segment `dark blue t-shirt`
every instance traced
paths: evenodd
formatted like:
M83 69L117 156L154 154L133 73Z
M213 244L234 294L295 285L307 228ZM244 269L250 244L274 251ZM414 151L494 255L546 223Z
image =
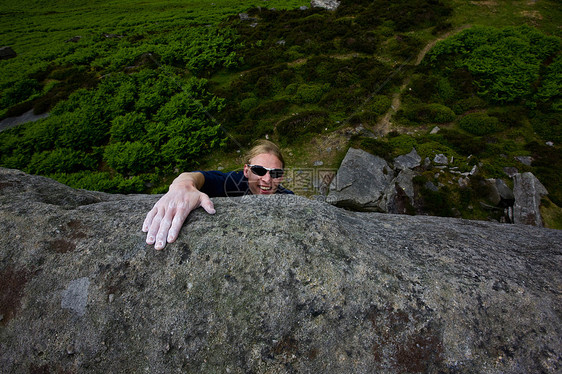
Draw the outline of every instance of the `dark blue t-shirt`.
M235 171L226 173L218 171L198 171L203 174L205 178L205 182L200 192L204 192L211 197L228 197L241 196L251 194L248 183L248 179L244 175L243 171ZM277 194L294 194L293 192L279 185L276 191Z

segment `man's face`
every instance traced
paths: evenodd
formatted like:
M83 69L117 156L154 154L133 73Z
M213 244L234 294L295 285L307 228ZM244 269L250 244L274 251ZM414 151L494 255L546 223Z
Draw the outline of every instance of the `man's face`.
M248 180L250 191L254 194L274 194L276 191L283 178L271 178L270 172L267 172L264 176L259 176L253 173L248 165L244 165L244 175ZM274 155L265 153L256 156L250 160L250 165L257 165L269 168L282 169L283 166L280 160Z

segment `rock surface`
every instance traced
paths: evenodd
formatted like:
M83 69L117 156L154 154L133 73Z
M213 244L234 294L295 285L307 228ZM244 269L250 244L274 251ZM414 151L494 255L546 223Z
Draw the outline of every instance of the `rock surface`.
M394 160L394 167L401 170L408 169L412 169L418 167L421 163L421 158L417 152L414 147L409 154L397 156Z
M340 166L336 175L330 187L330 191L327 197L327 201L334 205L361 211L374 211L387 212L384 210L386 203L384 200L385 194L389 187L394 188L394 184L390 185L394 178L394 171L384 159L366 152L360 149L350 148Z
M217 213L211 217L199 209L191 215L177 242L158 252L146 245L140 228L145 215L158 196L135 195L124 196L74 190L50 180L0 168L0 372L6 373L393 373L559 373L562 369L562 296L562 231L523 225L509 225L434 217L351 212L300 197L286 196L214 199Z
M525 224L539 226L543 226L540 210L541 198L549 193L548 192L538 179L530 172L518 173L514 176L514 188L513 192L515 201L515 204L513 209L514 223Z

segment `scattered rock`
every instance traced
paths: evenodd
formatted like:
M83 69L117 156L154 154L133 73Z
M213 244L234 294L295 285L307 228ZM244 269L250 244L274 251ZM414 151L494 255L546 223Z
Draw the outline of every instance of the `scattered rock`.
M80 36L75 36L65 41L68 43L71 42L75 43L80 41L83 38Z
M517 174L519 173L518 169L514 167L504 167L503 169L504 173L510 177L511 178L512 178Z
M5 47L0 47L0 60L9 59L17 57L17 53L9 46L3 46Z
M241 21L255 21L256 19L257 18L251 17L247 14L249 13L239 13L239 17Z
M311 7L317 7L332 11L336 10L339 6L340 5L340 1L334 0L312 0L311 3Z
M106 33L102 35L104 36L104 37L108 39L123 38L123 35L113 34Z
M415 148L408 154L399 156L394 159L394 167L401 170L408 169L413 169L420 166L421 160L421 155L420 157Z
M449 163L448 160L447 156L446 156L443 154L437 154L434 158L433 162L439 165L446 165Z
M435 126L430 132L430 134L435 134L439 132L440 130L441 129L437 126Z
M527 166L531 166L533 160L531 156L518 156L514 158L523 164Z
M458 184L461 189L464 189L469 187L470 183L470 179L465 177L460 177L458 180Z
M435 185L435 184L430 181L428 181L425 183L425 187L430 190L436 192L440 189Z

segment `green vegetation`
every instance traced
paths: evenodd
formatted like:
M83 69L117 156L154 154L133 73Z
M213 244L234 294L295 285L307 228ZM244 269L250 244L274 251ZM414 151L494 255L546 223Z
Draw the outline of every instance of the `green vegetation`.
M2 42L17 51L18 57L0 61L0 118L16 116L31 110L38 114L48 112L50 117L0 132L0 165L55 178L74 187L115 192L163 192L172 177L182 170L238 166L238 154L254 139L267 136L284 146L289 164L305 167L322 158L325 167L337 167L349 145L359 146L390 161L415 147L421 156L431 158L441 153L454 160L451 166L463 173L478 165L479 173L462 189L448 176L429 170L417 179L416 187L425 204L424 210L433 214L483 219L497 215L481 207L485 178L504 177L505 166L533 172L549 190L550 222L559 221L559 208L562 204L561 155L562 63L560 22L562 10L554 0L537 2L436 0L342 0L337 11L298 8L311 2L268 0L266 9L262 0L182 0L118 1L97 0L89 3L74 1L7 0L0 6ZM517 162L515 156L533 156L532 167ZM353 129L359 127L378 135L375 139ZM392 112L391 125L383 125L382 118ZM423 58L424 47L435 44ZM434 192L430 184L445 186ZM327 157L325 149L338 148ZM429 134L437 124L441 131Z

